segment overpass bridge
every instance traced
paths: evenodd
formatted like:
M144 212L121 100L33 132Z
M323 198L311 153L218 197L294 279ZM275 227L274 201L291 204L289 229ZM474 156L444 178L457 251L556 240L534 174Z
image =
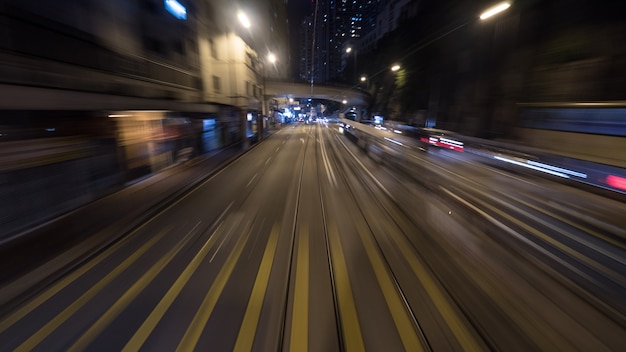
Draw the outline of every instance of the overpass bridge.
M265 81L265 93L266 97L280 97L303 98L325 99L340 102L346 101L346 105L360 107L368 105L368 101L370 97L366 92L349 87L325 85L318 85L316 84L312 86L308 83L293 82L287 81Z

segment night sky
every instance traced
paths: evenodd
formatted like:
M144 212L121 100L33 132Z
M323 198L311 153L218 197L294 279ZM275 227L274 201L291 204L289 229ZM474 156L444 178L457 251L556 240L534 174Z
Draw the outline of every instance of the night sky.
M306 15L310 14L312 10L314 5L314 1L310 0L290 0L288 3L288 11L289 19L290 23L299 23Z

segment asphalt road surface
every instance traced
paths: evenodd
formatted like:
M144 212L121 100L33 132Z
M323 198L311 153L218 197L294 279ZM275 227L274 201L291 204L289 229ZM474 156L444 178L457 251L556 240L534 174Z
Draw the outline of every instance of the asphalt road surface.
M0 320L0 351L37 351L231 351L417 351L494 350L517 351L626 351L625 204L546 179L489 166L469 155L448 151L408 149L390 142L363 151L338 132L337 126L321 124L287 126L111 245L90 256L83 263L19 305L5 308Z

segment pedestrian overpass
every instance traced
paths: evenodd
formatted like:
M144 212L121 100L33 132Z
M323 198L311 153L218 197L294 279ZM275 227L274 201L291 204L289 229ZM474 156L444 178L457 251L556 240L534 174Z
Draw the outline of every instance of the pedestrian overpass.
M354 88L348 87L325 85L321 85L306 83L282 81L265 81L265 97L272 97L305 98L323 99L341 102L346 101L346 106L353 106L362 107L367 105L370 97L366 92Z

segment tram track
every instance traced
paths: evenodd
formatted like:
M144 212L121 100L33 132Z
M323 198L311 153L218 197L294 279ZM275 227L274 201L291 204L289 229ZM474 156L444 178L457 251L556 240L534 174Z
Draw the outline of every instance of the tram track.
M358 211L365 221L367 228L358 232L363 236L368 236L374 245L375 250L377 255L382 261L384 268L380 268L388 277L392 283L393 288L408 318L420 343L421 350L426 351L433 351L433 347L429 341L420 322L409 303L406 294L401 286L397 277L394 273L392 266L387 257L368 220L368 215L362 206L358 206ZM360 200L357 194L359 192L354 189L350 180L346 174L345 169L355 170L354 165L344 165L348 168L339 167L338 169L343 171L338 172L339 177L344 183L352 199L356 204L360 204ZM390 196L388 192L375 178L374 180L381 189L374 190L370 189L372 195L381 191ZM364 167L362 172L353 172L357 177L364 181L364 173L374 178ZM406 342L409 338L401 335L406 348L408 347ZM396 326L402 335L403 327ZM341 163L337 160L335 160L338 166ZM352 159L356 160L355 156L351 155ZM418 346L412 346L414 350ZM361 239L368 241L366 238ZM376 266L376 263L371 264ZM378 197L371 197L375 199ZM362 183L367 184L367 182Z
M411 183L416 184L428 194L437 196L450 211L445 211L450 214L456 213L460 214L455 218L470 219L477 217L482 220L463 222L472 227L480 222L484 223L481 226L470 231L478 231L486 233L490 239L502 246L502 250L507 252L522 263L531 265L523 268L526 273L532 267L547 276L553 279L555 284L568 291L577 298L595 308L607 318L620 325L623 325L623 315L619 314L615 309L615 305L605 304L599 301L597 297L582 291L580 287L561 274L554 268L535 257L540 256L541 253L536 253L531 249L526 249L520 250L520 248L525 248L525 246L515 245L516 241L512 240L503 241L503 233L498 234L494 228L484 224L490 224L489 217L485 218L486 213L476 213L464 208L463 204L446 192L449 186L441 186L444 182L453 184L452 180L439 179L431 168L441 169L444 174L449 174L460 179L458 186L462 186L463 190L472 194L472 202L479 198L479 191L474 188L482 189L486 186L479 183L472 179L461 175L454 174L438 165L428 161L426 165L414 166L424 172L419 172L414 169L411 173L411 166L406 164L400 165L395 164L393 160L388 161L383 159L381 163L384 164L390 163L390 165L384 165L390 167L397 171L406 178L401 180L400 176L393 172L388 174L395 180L390 182L406 183L407 179ZM438 266L438 271L431 267L431 272L436 276L441 284L450 295L455 304L473 327L476 333L481 337L483 342L492 350L497 350L501 347L498 341L503 339L492 337L494 332L487 329L479 322L485 318L480 316L484 315L474 309L469 302L478 301L459 295L458 290L454 285L458 285L459 283L450 284L449 280L438 277L445 274L445 278L454 274L455 270L450 269L442 270ZM500 314L504 313L503 317L511 316L511 323L516 324L528 334L532 334L536 340L528 340L539 344L547 343L562 344L561 348L568 345L572 346L576 344L575 340L580 340L581 338L573 336L561 339L555 339L551 341L545 340L541 340L541 334L534 325L528 323L529 319L545 319L546 322L551 320L550 315L539 312L524 315L528 315L524 318L514 317L514 312L509 309L505 304L498 308L502 311L493 313ZM397 212L403 215L402 217L410 220L415 228L429 229L431 225L424 226L417 223L415 217L408 213L404 206L408 198L401 196L402 201L398 201L385 190L382 191L389 197L382 195L379 197L375 197L379 204L378 208L387 210L385 216L396 221ZM413 246L413 251L417 256L422 256L419 243L422 245L429 245L440 247L443 253L447 251L450 255L454 250L448 249L444 249L444 244L442 240L437 237L429 238L422 238L418 241L411 241L405 231L404 235ZM527 209L524 211L537 211L536 217L531 215L528 226L537 226L540 224L546 225L545 220L541 220L539 217L554 215L554 214L541 212L535 207L529 207L527 202L522 202L522 210ZM593 233L589 233L585 227L580 225L580 221L561 221L565 219L556 219L562 222L573 231L582 231L593 237ZM504 197L494 211L508 209L512 209L512 205L504 206L501 202L508 201L517 204L519 200L515 197L507 194L504 195L499 193L499 195ZM359 174L361 183L374 193L380 182L374 179L368 181L365 175ZM462 266L458 266L457 270L466 271L471 275L476 283L487 278L477 270L470 271L470 269ZM545 300L546 303L551 301L553 298L546 294L541 295L541 291L536 291L539 295L535 296L537 300ZM519 276L531 283L535 281L546 283L539 277L527 277ZM481 284L476 287L484 290L494 290L493 284L485 285ZM490 298L503 301L509 299L499 293ZM607 255L603 251L594 249L594 256ZM587 329L582 325L580 331L584 334L590 333L591 329ZM442 218L438 220L443 221L442 225L447 224L452 217ZM428 254L428 258L432 261L436 263L439 259ZM515 267L509 263L505 263L504 267L515 270ZM611 242L607 236L602 236L598 239L608 242ZM509 304L512 308L520 303L511 300ZM606 271L610 277L616 278L615 273L610 271ZM350 153L349 149L344 143L345 153ZM486 295L482 300L489 299L488 291L485 291ZM586 242L576 240L577 244L583 245ZM355 168L360 161L355 157ZM460 260L455 260L456 265L462 265ZM399 189L394 189L394 195L397 195ZM422 177L432 182L425 183ZM517 216L525 216L523 211L519 215ZM405 184L402 188L410 189ZM459 281L460 282L467 281L467 278ZM536 321L534 324L541 323L540 321ZM588 264L589 258L584 262ZM394 211L389 211L390 206ZM599 268L604 272L604 267ZM508 229L508 225L502 225ZM474 284L469 280L468 284ZM574 320L577 316L571 316ZM494 197L487 197L488 200ZM382 197L385 201L380 201ZM450 264L445 264L447 268ZM604 319L599 316L598 319ZM517 214L517 207L515 211Z

